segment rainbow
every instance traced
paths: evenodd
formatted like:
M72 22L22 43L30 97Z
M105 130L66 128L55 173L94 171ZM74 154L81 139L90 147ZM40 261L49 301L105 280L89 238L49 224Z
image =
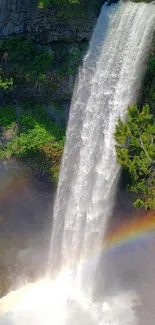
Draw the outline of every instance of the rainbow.
M112 227L110 226L108 231L106 233L103 244L100 248L91 251L91 255L87 255L81 256L80 260L74 262L72 265L70 263L70 269L74 270L78 268L79 265L84 263L89 264L96 263L96 259L98 259L101 254L108 254L114 251L118 250L118 253L121 249L125 249L129 244L133 244L139 240L143 241L144 240L148 240L155 235L155 212L149 213L148 212L139 210L132 215L126 219L122 217L122 222L118 226ZM68 267L64 267L63 271L67 271L65 270L69 268Z
M111 251L111 250L126 246L126 244L131 243L140 238L148 238L151 234L155 235L155 214L153 213L151 214L147 213L144 215L139 215L131 216L130 221L129 219L119 226L112 230L107 233L104 240L104 244L102 248L103 253ZM37 282L33 284L29 284L23 287L16 291L11 292L5 297L0 300L0 318L7 313L17 309L21 305L26 302L29 307L29 300L32 295L33 301L37 300L39 296L43 297L48 294L48 297L50 297L54 287L55 289L54 293L61 290L57 290L57 285L61 287L65 286L64 289L64 295L68 292L69 278L70 276L67 270L61 273L57 280L53 282L45 279ZM93 254L93 258L95 258L96 254ZM40 295L40 291L44 295ZM101 253L101 250L96 253ZM55 297L56 293L54 295L54 301ZM92 261L92 255L91 258Z
M140 215L131 216L131 218L120 226L118 226L115 230L107 232L106 236L104 241L103 250L107 250L117 248L133 242L140 238L145 238L154 234L155 230L155 212L153 213L146 213L144 216Z

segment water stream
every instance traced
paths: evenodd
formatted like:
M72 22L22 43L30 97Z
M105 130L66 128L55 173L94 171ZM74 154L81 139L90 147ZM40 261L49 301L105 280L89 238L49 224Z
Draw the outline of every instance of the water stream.
M125 4L121 3L111 7L104 6L97 23L88 52L84 60L83 66L73 98L70 114L67 136L54 211L54 223L50 251L49 269L57 268L61 260L61 267L76 268L75 274L75 280L77 287L82 289L90 297L92 293L97 262L108 220L112 212L119 170L116 160L114 136L115 125L119 117L125 119L127 107L136 101L144 71L144 65L152 37L153 29L155 22L155 6L151 4L135 4L130 2Z
M119 292L114 296L100 302L95 302L93 297L96 281L96 273L104 241L104 235L114 206L119 169L116 160L114 136L115 125L119 117L125 119L128 106L136 102L144 72L145 64L152 38L155 22L155 7L154 3L148 4L127 2L108 7L104 5L93 34L88 52L84 59L83 66L79 74L72 101L68 126L67 135L54 210L52 233L48 266L48 278L32 285L27 286L15 292L11 293L0 301L0 311L3 317L1 324L10 325L92 325L118 325L137 324L137 318L132 308L137 296L134 291ZM103 285L103 296L107 295Z

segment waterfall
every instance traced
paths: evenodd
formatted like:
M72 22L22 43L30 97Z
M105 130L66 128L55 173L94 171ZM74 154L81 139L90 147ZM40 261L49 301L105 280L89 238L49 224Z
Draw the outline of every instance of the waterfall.
M48 273L50 277L16 290L0 300L0 324L5 325L52 325L133 325L137 324L137 318L132 307L135 303L133 293L117 291L114 297L107 297L104 291L104 302L93 301L93 292L97 267L104 242L104 236L107 226L108 218L112 215L119 173L119 167L116 161L114 134L116 123L119 117L125 119L128 106L136 102L145 68L145 64L153 34L155 22L155 3L147 4L143 3L121 2L110 7L105 5L103 7L91 40L89 48L80 70L71 106L65 146L54 209L53 223L48 268Z
M104 5L94 31L88 52L84 59L75 89L70 112L67 135L54 210L54 219L50 252L49 269L68 268L74 270L76 285L86 291L90 297L93 288L94 278L99 255L101 250L108 219L111 216L115 199L116 187L119 171L119 167L116 161L114 134L116 123L119 117L125 119L128 106L136 102L145 66L145 62L152 37L155 20L155 4L135 3L129 2L121 3L109 7Z

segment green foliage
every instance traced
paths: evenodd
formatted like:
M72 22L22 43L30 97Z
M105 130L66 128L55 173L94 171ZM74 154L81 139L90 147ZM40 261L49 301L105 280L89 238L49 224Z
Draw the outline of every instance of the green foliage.
M12 85L13 87L13 81L12 77L10 78L3 78L0 74L0 89L7 90L5 89L11 88Z
M55 5L62 6L67 5L76 4L80 2L80 0L39 0L39 8L45 8L51 5L51 3L54 3Z
M35 162L35 165L48 173L52 180L52 181L56 183L60 166L60 161L63 149L64 141L65 131L59 128L53 121L46 112L45 108L38 105L35 105L30 109L23 107L22 114L17 114L14 106L8 106L0 109L0 123L2 128L1 137L6 138L3 144L1 141L0 152L0 158L2 159L15 156L18 159L25 159L23 160L29 162L33 165ZM15 134L11 128L15 125L19 125L16 128L17 132ZM6 139L8 133L5 131L8 130L12 133L12 137L7 138Z
M73 20L77 19L77 16L81 16L85 14L85 1L81 0L39 0L38 4L39 8L46 8L52 6L54 6L57 10L57 17L61 19L69 20Z
M27 39L20 37L14 37L16 36L9 38L6 40L1 44L1 48L8 53L9 57L9 59L14 61L15 62L19 62L28 61L31 59L33 59L36 53L36 47L34 43L31 39Z
M128 109L128 113L126 122L124 124L119 118L116 128L115 135L115 139L117 143L116 148L117 156L117 160L120 165L129 172L132 184L128 185L128 190L136 194L140 197L135 201L134 206L137 208L145 207L147 209L155 209L155 125L152 114L150 114L150 108L148 105L144 105L141 112L135 104L134 106Z
M31 84L37 87L41 87L43 85L47 83L47 73L51 68L54 58L53 53L49 53L47 49L41 50L43 49L39 48L35 42L29 38L25 39L21 37L11 37L3 42L1 45L1 48L8 53L9 63L11 63L11 70L8 69L8 65L2 68L7 75L5 82L5 87L15 84Z
M17 87L22 85L22 88L29 86L33 89L35 88L42 90L41 94L46 91L46 95L51 93L56 86L57 88L57 83L61 83L61 79L65 77L71 76L75 77L76 74L83 55L85 53L86 45L86 41L78 45L64 45L60 44L56 45L53 45L52 49L44 47L44 49L36 44L33 40L29 39L24 39L20 37L12 37L0 44L4 52L8 53L8 62L1 62L0 79L0 88L7 89L10 87Z
M49 6L51 1L49 0L39 0L39 1L38 5L40 9L45 8Z
M61 53L58 60L57 59L56 69L57 75L61 77L66 76L75 76L77 72L79 65L81 61L82 53L82 49L77 46L73 46L69 49L66 47L65 46L62 50L61 48Z
M1 128L4 127L2 128L8 129L15 123L16 119L16 114L14 108L11 106L7 106L4 108L0 108L0 124Z

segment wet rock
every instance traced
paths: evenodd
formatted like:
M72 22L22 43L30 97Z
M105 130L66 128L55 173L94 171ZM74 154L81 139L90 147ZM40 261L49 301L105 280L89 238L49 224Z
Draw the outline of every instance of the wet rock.
M53 7L54 8L38 9L38 0L25 0L27 1L19 0L0 0L0 38L13 35L14 34L25 34L29 33L31 37L41 44L45 44L50 43L56 41L61 41L70 42L75 41L79 42L81 41L90 39L91 33L97 18L95 12L91 10L88 11L86 15L77 15L76 19L68 21L59 17L57 10Z

